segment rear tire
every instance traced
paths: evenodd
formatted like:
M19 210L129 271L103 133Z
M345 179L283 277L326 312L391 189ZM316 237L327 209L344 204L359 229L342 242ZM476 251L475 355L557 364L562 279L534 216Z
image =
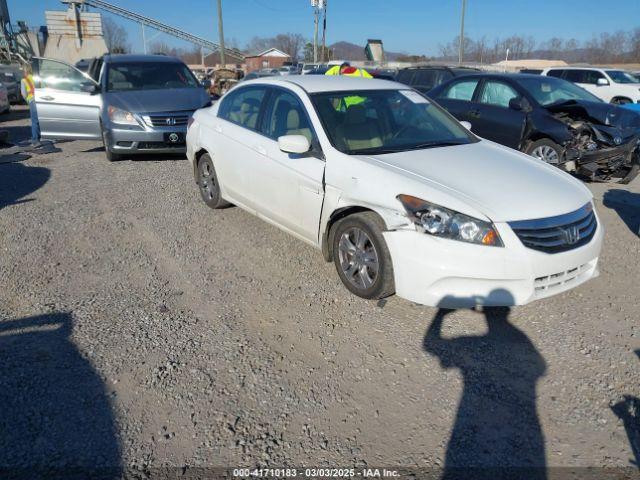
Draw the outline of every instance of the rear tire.
M230 204L223 199L221 195L220 186L213 162L209 154L205 153L198 160L198 184L201 196L205 204L212 209L221 209L229 206Z
M395 294L394 274L391 256L382 233L386 228L381 218L373 212L362 212L340 219L332 228L332 248L334 263L339 276L346 288L354 294L364 299L379 299Z

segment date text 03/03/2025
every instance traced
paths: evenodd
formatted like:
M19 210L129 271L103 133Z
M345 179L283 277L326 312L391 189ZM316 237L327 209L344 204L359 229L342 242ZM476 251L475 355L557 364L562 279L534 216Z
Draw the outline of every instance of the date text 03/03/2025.
M353 468L344 469L318 468L306 468L302 469L288 468L277 469L279 468L258 469L240 468L238 469L233 469L233 477L244 478L294 478L298 477L303 478L352 478L356 477L365 478L392 478L401 476L398 471L389 469L367 468L357 470Z

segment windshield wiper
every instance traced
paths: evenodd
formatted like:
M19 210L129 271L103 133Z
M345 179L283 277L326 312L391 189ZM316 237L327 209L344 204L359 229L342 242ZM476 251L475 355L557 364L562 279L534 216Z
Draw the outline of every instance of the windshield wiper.
M432 141L419 144L395 147L379 148L373 148L354 150L349 150L344 153L351 155L375 155L397 153L414 150L433 148L437 147L452 146L467 144L469 142L461 141Z

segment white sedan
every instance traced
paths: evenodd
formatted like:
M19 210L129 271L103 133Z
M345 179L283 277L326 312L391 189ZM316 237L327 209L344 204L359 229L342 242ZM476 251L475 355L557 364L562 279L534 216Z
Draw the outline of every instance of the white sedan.
M212 209L234 204L321 250L326 260L334 262L341 281L352 293L371 300L395 294L418 303L451 308L474 306L520 305L568 290L597 275L597 264L604 232L593 206L591 192L578 180L536 159L478 137L427 98L401 84L380 80L309 75L252 80L232 90L213 106L195 112L187 134L187 152L203 201Z

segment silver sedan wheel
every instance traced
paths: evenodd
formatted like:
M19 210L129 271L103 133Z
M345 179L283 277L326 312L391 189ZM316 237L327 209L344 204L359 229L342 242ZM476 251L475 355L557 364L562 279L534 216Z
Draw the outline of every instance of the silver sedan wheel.
M379 263L378 254L372 241L365 231L357 227L353 227L343 233L338 244L340 265L345 276L351 284L359 289L369 289L375 282L377 278L379 269Z
M531 153L532 156L539 159L544 161L550 164L559 164L559 157L558 153L555 149L550 146L546 145L541 145L534 149Z

